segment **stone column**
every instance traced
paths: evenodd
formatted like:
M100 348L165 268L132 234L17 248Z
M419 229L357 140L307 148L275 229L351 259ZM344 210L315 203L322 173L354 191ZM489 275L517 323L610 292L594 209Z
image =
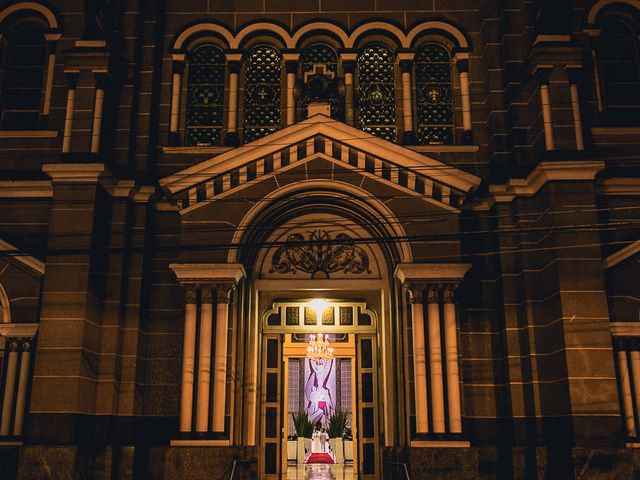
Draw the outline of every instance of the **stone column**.
M417 143L414 131L412 106L413 102L412 97L412 74L413 60L402 60L400 64L402 83L403 118L403 144L410 145Z
M98 153L100 149L101 130L105 87L106 75L103 73L96 73L96 79L95 94L93 118L90 153Z
M216 323L214 377L214 398L212 427L214 432L224 432L225 426L225 410L226 390L228 319L230 300L230 295L233 285L227 284L219 284L217 290Z
M180 414L180 432L190 432L192 428L193 390L194 382L195 356L196 328L196 291L195 286L189 285L186 292L184 332L183 349L182 374Z
M286 60L285 64L287 75L286 100L286 125L288 126L295 123L295 102L294 93L298 64L298 60Z
M636 406L640 406L640 351L638 351L638 339L634 337L632 345L632 349L629 354L631 370L631 377L633 381L633 395L635 400Z
M230 146L239 146L238 126L238 102L239 76L242 64L240 60L234 60L232 61L228 61L229 75L229 92L228 105L227 128L227 133L225 137L225 145Z
M594 46L591 50L592 61L593 65L594 81L594 85L596 96L598 112L602 113L604 109L603 104L602 92L601 79L599 65L599 61L595 47Z
M464 144L471 144L473 140L472 130L471 109L469 79L469 71L468 60L464 59L456 61L456 65L459 73L460 88L461 92L462 116L462 124L463 128L462 139Z
M575 136L576 150L580 151L584 151L584 146L583 129L581 117L581 111L578 85L580 84L581 74L581 68L570 68L567 69L570 85L570 93Z
M29 380L30 364L31 348L33 339L27 338L22 340L21 348L22 352L20 360L20 367L16 403L15 418L13 432L14 436L20 436L23 432L24 419L27 397L27 388Z
M355 60L343 60L344 77L345 95L345 123L352 126L354 125L354 82Z
M178 60L174 59L172 66L172 89L170 109L169 140L170 145L179 145L180 142L179 135L180 99L181 99L182 79L185 65L183 60Z
M620 386L622 395L622 401L624 421L628 437L636 437L636 428L634 416L633 405L627 359L627 355L625 350L621 349L617 351L617 356Z
M453 297L455 287L450 285L445 288L443 293L444 297L444 327L447 388L449 433L462 433L461 403L460 397L457 332L456 309Z
M47 44L48 50L48 54L46 74L42 108L42 116L46 118L50 115L51 102L56 58L56 45L55 41L48 41Z
M431 389L433 429L435 433L445 433L444 393L443 380L442 357L440 322L440 315L439 294L438 287L433 286L428 291L428 328Z
M75 97L79 72L74 71L65 73L67 74L68 87L65 116L65 121L64 125L63 138L62 152L67 153L71 151L71 146L73 122L75 103Z
M420 284L408 284L406 287L409 293L409 300L411 305L412 321L412 331L413 353L415 409L416 415L416 433L421 434L428 433L428 401L425 344L424 319L423 297L424 289L424 285Z
M201 287L200 331L199 337L198 360L198 379L196 421L196 432L201 433L206 432L208 428L211 373L211 360L212 326L213 318L211 290L209 286Z
M545 146L547 151L553 150L555 148L552 117L551 110L552 112L549 90L549 79L551 72L551 68L538 68L535 73L536 77L540 83L539 87L543 120L545 139Z
M2 416L0 422L0 436L7 436L10 434L13 414L13 404L18 363L19 341L15 338L7 339L9 355L8 353L7 369L5 377L5 382L2 403Z

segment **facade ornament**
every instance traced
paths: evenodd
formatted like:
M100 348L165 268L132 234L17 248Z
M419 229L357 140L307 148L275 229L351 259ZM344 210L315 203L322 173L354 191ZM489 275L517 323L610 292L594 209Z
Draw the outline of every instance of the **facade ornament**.
M329 278L331 273L340 272L347 274L355 274L370 273L368 256L362 248L356 245L354 240L348 235L344 233L338 233L333 241L328 231L320 230L310 232L307 239L300 233L291 234L287 239L287 245L277 249L273 255L270 273L297 273L298 270L310 274L313 279L320 273L320 278Z
M411 282L409 283L405 283L403 287L409 294L409 302L412 304L421 304L423 301L423 293L427 286L427 285L422 283L416 282Z
M427 296L428 302L429 303L438 303L439 301L439 287L437 286L431 286L428 290Z
M231 292L233 291L234 287L233 283L220 283L215 286L216 290L216 300L218 304L227 304L231 303Z
M443 297L444 303L454 303L454 297L455 285L446 285L444 289L443 290Z
M19 352L20 348L20 344L19 339L15 338L11 338L8 342L8 351L11 352Z
M196 287L193 285L188 285L186 288L186 303L189 304L195 304L196 302Z

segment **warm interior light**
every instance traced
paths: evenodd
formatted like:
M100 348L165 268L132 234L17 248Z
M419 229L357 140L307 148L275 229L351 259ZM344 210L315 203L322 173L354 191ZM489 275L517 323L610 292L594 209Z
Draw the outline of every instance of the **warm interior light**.
M315 310L317 317L318 322L322 319L322 315L325 309L329 306L328 302L324 299L313 299L310 303L311 308Z

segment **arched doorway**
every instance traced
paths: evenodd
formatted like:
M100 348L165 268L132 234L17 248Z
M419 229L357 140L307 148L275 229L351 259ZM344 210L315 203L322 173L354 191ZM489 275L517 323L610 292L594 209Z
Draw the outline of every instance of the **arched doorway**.
M247 272L246 292L249 312L256 329L248 333L249 349L255 349L256 386L255 403L246 410L258 412L254 428L248 418L247 429L255 428L255 439L259 449L261 478L278 478L287 471L287 438L290 434L290 382L292 358L300 365L310 334L329 334L338 353L351 360L351 380L343 384L352 391L350 424L353 434L353 470L363 478L380 478L381 466L380 438L392 422L388 421L395 397L387 393L393 360L391 327L396 295L392 272L396 264L404 258L403 246L388 240L403 238L389 228L394 222L388 211L382 214L358 197L325 184L324 188L299 188L268 202L245 227L239 243L244 246L231 261L242 261ZM312 299L322 299L328 304L328 314L319 316L310 311Z

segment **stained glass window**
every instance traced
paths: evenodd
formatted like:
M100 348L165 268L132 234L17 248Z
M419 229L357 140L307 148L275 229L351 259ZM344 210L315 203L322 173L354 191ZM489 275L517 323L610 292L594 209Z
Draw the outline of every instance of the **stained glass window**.
M448 50L441 45L433 43L428 43L419 48L415 58L416 74L417 122L417 137L420 144L452 144L454 140L454 115L453 94L451 70L451 59Z
M310 78L319 67L325 71L325 78L317 81L307 82L303 90L302 101L304 116L306 117L307 108L310 103L314 101L321 101L328 102L331 107L331 118L342 119L343 115L343 106L339 96L336 82L326 80L330 77L336 78L337 74L338 57L336 51L328 45L318 43L306 47L302 53L300 61L303 78Z
M255 140L278 130L280 125L281 91L281 55L276 49L270 46L263 45L252 48L246 59L245 70L244 126L244 141L249 142Z
M394 56L390 49L381 45L373 45L365 48L359 55L357 60L359 92L359 101L358 112L360 128L367 132L390 141L396 141L395 87L394 66Z
M197 47L189 55L188 59L189 65L186 122L185 145L200 146L221 145L224 105L225 58L223 51L215 45L206 44Z
M44 76L44 69L47 53L47 48L42 29L38 25L27 23L21 23L9 31L6 37L8 45L8 50L4 68L4 80L2 100L2 128L14 130L33 130L38 124L40 113Z
M603 88L603 98L605 103L607 123L614 125L636 125L640 123L640 47L637 33L625 19L617 17L609 17L603 22L598 51Z

